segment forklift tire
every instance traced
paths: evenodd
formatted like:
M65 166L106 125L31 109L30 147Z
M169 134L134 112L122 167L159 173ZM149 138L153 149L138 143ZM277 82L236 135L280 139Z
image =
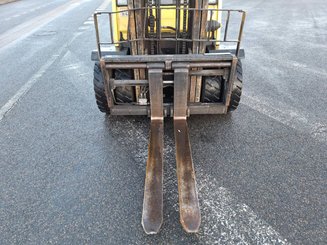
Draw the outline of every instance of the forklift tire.
M236 71L236 77L233 84L232 92L231 97L230 104L228 108L228 112L230 112L236 110L239 104L241 97L242 92L243 76L242 64L241 60L238 60Z
M127 86L123 87L116 87L114 91L116 101L120 103L131 103L135 101L135 92L133 87L131 86ZM120 69L116 69L114 72L115 79L120 80L124 80L133 79L133 70Z
M97 105L99 110L104 113L109 114L110 114L110 108L109 110L107 99L105 93L104 82L100 66L99 62L96 62L94 66L94 80L93 78L95 96Z
M221 101L222 81L222 77L218 77L208 76L209 77L204 77L203 96L201 101L204 103L217 103Z
M205 77L203 90L204 89L203 93L202 102L205 103L217 103L221 102L222 94L223 79L220 77ZM242 64L240 60L238 60L236 71L236 77L233 83L233 85L230 104L228 108L228 112L230 112L236 110L239 104L242 92L242 87L243 79L242 72L243 74L242 68Z

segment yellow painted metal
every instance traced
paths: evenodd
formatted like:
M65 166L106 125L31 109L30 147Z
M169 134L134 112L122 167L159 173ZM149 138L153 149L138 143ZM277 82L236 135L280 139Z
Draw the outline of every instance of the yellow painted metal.
M113 32L114 42L119 41L121 36L120 33L122 33L124 40L128 39L127 35L128 25L128 12L123 10L127 10L127 6L117 6L116 1L112 0L112 12L120 12L113 15L113 22L112 24L113 28ZM173 8L176 6L164 6L161 10L161 32L169 32L174 33L174 30L168 27L175 27L176 25L175 21L176 13L176 9L164 9L167 8ZM213 11L212 21L213 19L221 23L221 12ZM218 9L222 7L222 0L218 0L216 5L209 5L209 9ZM215 31L215 38L218 40L220 37L220 31ZM183 6L181 5L180 15L183 20L183 9L182 11ZM210 15L208 13L208 20L210 19ZM182 30L182 23L180 23L180 27ZM155 17L155 10L153 13Z
M120 40L120 32L122 32L123 36L123 38L127 40L128 19L128 12L126 11L127 12L116 13L118 14L113 14L113 22L112 24L114 33L113 34L114 40L111 40L115 42L116 42ZM112 12L127 10L128 9L127 6L117 6L116 4L116 0L112 0Z

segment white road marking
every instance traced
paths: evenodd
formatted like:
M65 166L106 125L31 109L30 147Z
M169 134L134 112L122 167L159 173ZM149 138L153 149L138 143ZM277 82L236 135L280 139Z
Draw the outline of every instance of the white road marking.
M89 26L81 26L77 29L82 30L86 30L92 28Z
M0 122L2 121L6 114L12 110L13 108L19 101L33 86L43 75L52 64L61 56L63 52L78 36L82 34L82 32L77 32L74 36L68 43L64 45L58 50L57 54L53 55L24 85L17 91L15 95L8 100L5 105L3 105L0 109ZM109 3L105 0L102 4L101 6L108 5ZM1 35L0 37L0 42L1 40Z
M60 6L53 10L42 15L36 17L27 22L25 22L19 25L0 35L0 48L4 47L11 44L15 41L27 36L28 35L34 32L54 19L60 16L70 10L76 7L76 4L79 4L80 0L74 0Z
M78 70L80 68L79 64L68 64L70 65L64 66L65 71L66 70Z
M291 107L290 105L286 106L281 105L280 102L276 107L276 103L273 105L271 105L263 99L256 96L250 96L243 94L242 96L241 103L277 121L298 131L302 132L307 133L313 138L321 142L327 142L327 122L318 121L311 117L304 115L296 110L296 109Z
M9 99L5 105L1 107L0 112L0 123L9 111L13 109L13 108L26 93L32 88L35 83L39 81L39 80L49 68L62 54L65 50L81 33L79 32L74 35L74 36L68 43L64 45L58 50L57 54L53 55L23 86L18 90L14 96Z
M88 73L80 73L79 76L88 76L89 75L89 71Z
M42 66L38 72L34 74L30 80L21 87L18 91L5 105L1 107L0 112L0 122L11 109L16 105L20 98L26 94L45 72L54 62L57 58L56 56L52 56L48 61L47 63Z
M88 20L83 23L85 25L93 25L93 20Z

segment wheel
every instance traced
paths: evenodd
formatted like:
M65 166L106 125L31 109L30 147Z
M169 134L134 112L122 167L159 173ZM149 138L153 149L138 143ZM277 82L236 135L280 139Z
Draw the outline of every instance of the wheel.
M96 62L94 68L94 87L96 102L98 107L101 112L105 113L110 114L110 108L109 108L105 92L104 83L102 73L99 62ZM114 89L115 97L116 101L120 103L130 103L134 101L135 101L135 97L134 88L130 86L125 86L127 87L118 87ZM133 70L124 70L116 69L118 70L114 70L114 75L115 79L121 80L128 79L132 79L133 77Z
M204 103L216 103L221 102L221 98L222 86L223 82L221 81L223 80L222 77L217 77L219 76L213 77L214 76L210 76L208 77L204 77L203 86L202 85L203 90L202 95L203 95L201 101Z
M230 104L228 108L229 113L230 112L236 110L239 104L241 97L242 91L243 77L243 73L241 60L238 60L236 71L236 75L233 85L231 96Z
M116 87L114 91L115 95L116 101L120 103L130 103L135 101L135 92L133 87L131 86L126 86L124 87ZM133 79L133 70L120 69L116 69L114 72L114 75L115 79L120 80L124 80L124 79L128 80L129 79Z
M223 86L224 82L222 77L205 77L203 84L203 88L202 97L201 101L205 103L218 103L222 101ZM228 108L228 112L234 111L238 107L240 100L242 92L242 87L243 79L242 72L243 74L242 68L242 64L240 60L239 59L237 64L236 71L236 76L233 85L230 104Z
M109 110L107 99L105 93L104 82L100 66L99 62L96 62L94 66L94 80L93 78L95 96L97 105L99 110L104 113L110 114L110 108Z

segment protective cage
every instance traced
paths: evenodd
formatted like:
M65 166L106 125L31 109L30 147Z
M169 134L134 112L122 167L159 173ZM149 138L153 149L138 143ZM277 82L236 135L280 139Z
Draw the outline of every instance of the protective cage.
M140 44L143 42L155 42L157 49L156 54L160 54L159 50L160 42L166 41L175 42L176 46L186 43L191 43L199 46L211 43L218 46L223 43L234 44L235 54L237 58L240 51L240 47L246 15L246 12L242 10L222 9L213 9L191 8L187 6L170 7L164 6L156 7L156 6L128 9L114 12L100 11L94 13L94 19L98 52L101 59L102 55L102 47L109 45L126 45L130 46L134 44ZM119 16L131 16L128 20L128 25L127 29L128 35L128 39L119 39L115 38L114 33L116 26L114 26ZM110 37L108 42L102 42L100 37L99 16L107 15ZM162 27L160 23L162 22L161 17L163 11L174 11L175 19L173 26L166 26ZM237 28L239 32L235 33L237 37L233 39L228 38L231 22L234 29ZM164 36L162 29L171 29L169 33L175 35ZM217 25L213 18L215 16L219 16L218 19L220 20L218 29L215 25ZM192 26L184 26L182 18L186 18L186 24L192 24ZM223 28L222 35L217 31ZM149 52L144 54L150 54L150 50L144 50ZM138 23L132 23L134 19ZM152 27L150 21L154 22ZM207 20L207 22L201 21L202 20ZM232 24L232 18L234 21Z

